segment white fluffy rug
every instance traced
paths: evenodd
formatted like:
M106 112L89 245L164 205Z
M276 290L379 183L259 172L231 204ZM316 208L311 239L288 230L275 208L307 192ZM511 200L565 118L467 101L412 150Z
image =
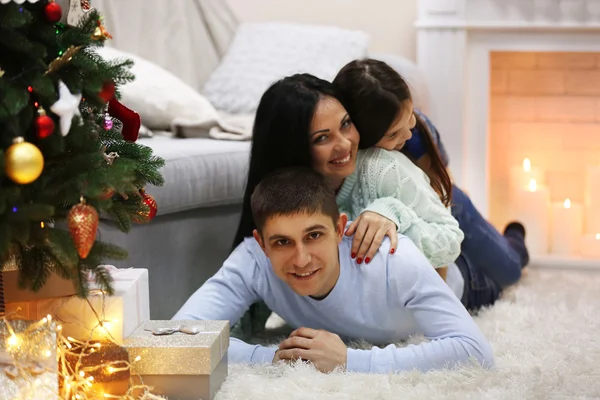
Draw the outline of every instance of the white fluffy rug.
M474 317L494 348L497 368L490 371L468 368L457 370L436 371L425 374L413 372L390 375L375 375L351 373L322 374L305 364L256 367L230 365L228 377L217 396L217 400L337 399L491 399L495 400L536 399L600 399L600 272L532 270L493 307Z

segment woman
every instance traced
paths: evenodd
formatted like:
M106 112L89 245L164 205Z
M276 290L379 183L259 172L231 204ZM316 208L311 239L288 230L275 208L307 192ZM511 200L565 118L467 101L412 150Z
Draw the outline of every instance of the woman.
M281 80L272 85L262 97L256 114L249 172L241 219L234 245L239 244L243 238L251 235L254 228L249 205L250 196L258 182L271 171L288 166L304 166L312 168L327 177L337 193L338 206L354 221L346 234L354 236L352 255L360 265L363 260L368 263L386 235L391 237L391 253L395 251L396 230L412 239L435 267L445 266L458 256L463 235L457 223L430 185L427 176L401 153L372 149L358 153L359 136L346 111L338 100L331 83L307 74L299 74ZM243 318L243 331L248 332L262 328L264 318L268 313L254 308L250 311L263 317ZM253 326L252 321L258 321L258 326Z
M448 158L435 128L425 116L413 108L409 87L402 77L391 67L382 61L367 59L352 61L340 70L333 83L361 136L360 148L378 147L403 152L431 178L432 185L438 192L451 180L446 172ZM473 310L494 303L502 289L518 281L521 275L521 269L527 264L529 259L524 240L525 232L524 226L517 222L509 224L502 235L480 215L466 194L452 183L451 190L443 194L452 198L452 212L466 236L461 245L461 255L456 261L465 279L473 289L463 301L467 308ZM441 176L442 182L436 179Z

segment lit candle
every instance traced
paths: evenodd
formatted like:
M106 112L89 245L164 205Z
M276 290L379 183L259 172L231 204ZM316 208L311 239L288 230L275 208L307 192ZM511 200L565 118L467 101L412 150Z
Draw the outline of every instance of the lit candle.
M582 256L587 257L600 259L600 232L595 234L582 236L581 239L580 252Z
M523 162L522 166L515 167L511 168L510 173L510 186L512 192L521 188L528 186L531 179L535 179L538 186L544 185L544 172L537 167L532 166L529 158L525 158Z
M550 198L548 189L542 186L538 186L535 179L531 179L527 187L521 187L515 192L513 204L514 213L514 218L522 223L527 231L526 240L526 244L530 253L534 255L541 254L548 253L549 219Z
M600 166L598 166L586 169L585 198L585 221L586 219L585 233L593 235L600 231Z
M571 255L579 253L580 238L583 232L583 207L581 204L573 203L568 198L562 203L552 203L551 236L551 252L555 254Z

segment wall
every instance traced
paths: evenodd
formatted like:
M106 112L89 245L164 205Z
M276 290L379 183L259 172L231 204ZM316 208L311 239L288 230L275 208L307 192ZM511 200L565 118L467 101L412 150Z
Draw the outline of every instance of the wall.
M356 0L352 1L344 0L226 0L241 21L263 21L274 20L304 23L328 24L350 29L356 29L363 30L371 36L371 52L388 52L400 55L415 61L416 34L414 24L417 13L417 0Z
M584 196L586 167L600 165L600 53L572 53L496 52L491 55L490 166L491 190L490 195L490 216L496 225L502 226L505 221L510 167L521 165L525 157L530 158L532 164L545 171L545 179L553 201L561 201L566 198L582 203Z

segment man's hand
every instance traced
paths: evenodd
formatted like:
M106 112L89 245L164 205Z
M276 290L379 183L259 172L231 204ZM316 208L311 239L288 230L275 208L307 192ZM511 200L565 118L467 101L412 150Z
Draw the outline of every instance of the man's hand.
M330 332L323 330L318 330L302 327L291 333L289 338L283 341L275 355L274 360L295 360L300 359L312 362L319 371L327 373L332 371L339 366L345 368L347 359L347 348L339 336Z

